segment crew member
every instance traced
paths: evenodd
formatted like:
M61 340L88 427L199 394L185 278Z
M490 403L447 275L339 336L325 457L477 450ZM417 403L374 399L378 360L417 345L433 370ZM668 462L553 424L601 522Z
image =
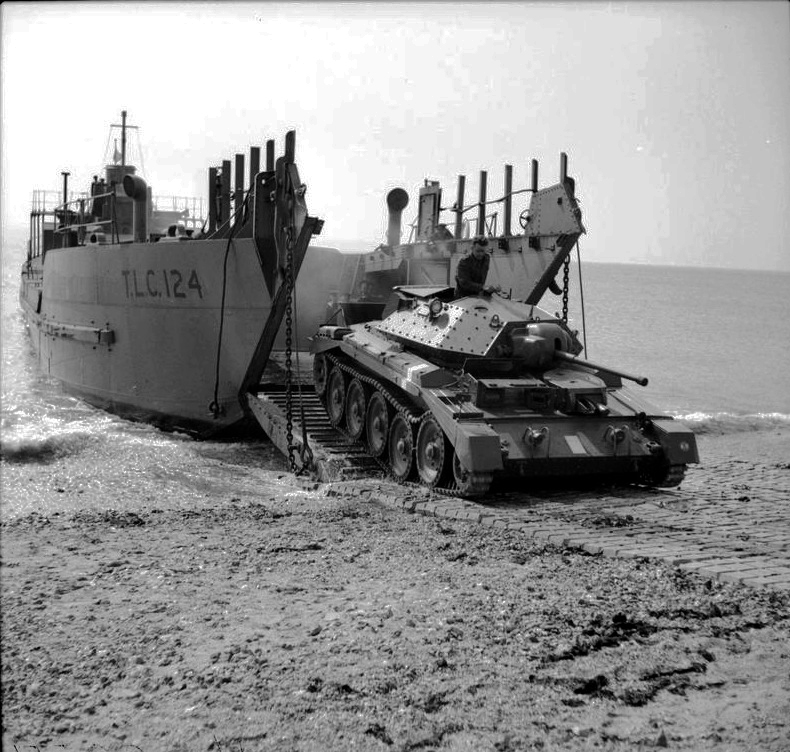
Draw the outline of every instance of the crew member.
M360 284L359 289L358 302L371 302L373 299L370 292L369 284L366 280L362 280Z
M490 262L490 257L487 251L488 242L485 237L479 236L473 240L471 253L460 261L457 268L456 277L455 299L473 295L489 295L494 292L498 292L502 289L498 285L486 286L485 284Z

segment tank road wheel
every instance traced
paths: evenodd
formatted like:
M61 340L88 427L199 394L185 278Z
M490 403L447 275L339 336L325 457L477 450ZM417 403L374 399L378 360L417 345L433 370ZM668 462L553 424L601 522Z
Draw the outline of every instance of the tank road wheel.
M489 490L493 477L491 473L471 473L464 467L456 453L454 453L452 463L453 475L458 490L462 496L482 496Z
M313 373L315 392L318 397L324 401L329 372L328 364L325 356L319 353L315 355L313 363Z
M429 415L425 417L421 423L417 436L416 447L416 462L418 475L422 483L430 487L436 487L444 484L448 477L450 469L451 447L442 429L434 417Z
M326 393L326 408L331 423L335 426L340 426L343 417L345 402L345 376L339 368L335 367L331 371L327 380Z
M373 457L380 457L385 451L387 447L389 428L389 411L386 399L377 391L370 396L365 417L365 430L369 452Z
M355 440L359 440L363 436L365 428L366 397L363 385L356 377L350 383L347 391L345 409L346 419L346 423L350 436Z
M413 472L414 467L413 456L413 449L414 445L412 428L408 420L403 415L399 414L393 418L389 429L388 444L389 463L393 476L399 481L404 481L409 479Z

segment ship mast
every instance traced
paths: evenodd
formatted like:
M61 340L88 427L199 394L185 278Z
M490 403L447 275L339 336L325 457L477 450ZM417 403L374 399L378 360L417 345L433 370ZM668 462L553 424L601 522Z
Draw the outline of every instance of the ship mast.
M123 109L122 113L121 136L121 167L125 166L126 158L126 121L127 111Z

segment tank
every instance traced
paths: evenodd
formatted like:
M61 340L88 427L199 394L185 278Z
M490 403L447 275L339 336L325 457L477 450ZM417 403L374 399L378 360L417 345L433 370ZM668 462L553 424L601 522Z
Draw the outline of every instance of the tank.
M364 445L398 481L417 480L424 485L472 497L485 495L496 478L538 479L581 477L665 487L679 485L689 464L700 461L693 432L645 401L624 380L645 386L648 379L583 359L580 337L567 323L567 311L553 315L537 305L547 289L568 296L567 258L584 230L573 178L567 177L567 157L561 156L560 183L539 190L537 186L537 164L533 161L531 190L513 192L510 171L506 168L505 223L501 236L486 231L485 177L481 176L477 241L485 238L489 251L488 287L473 295L463 295L458 286L446 284L473 242L458 221L454 235L439 221L440 187L427 180L421 196L415 241L396 245L397 222L390 222L387 244L369 256L357 275L363 281L367 306L351 301L344 309L343 325L322 325L313 340L315 388L333 425ZM395 284L387 302L371 307L370 289L381 291L383 280L404 279L415 269L431 269L443 284ZM509 234L510 197L529 191L529 207L519 216L523 233ZM379 311L376 320L355 320L354 312ZM452 212L465 213L462 186ZM401 212L406 203L402 194L389 208ZM563 288L554 279L565 264ZM426 195L431 197L430 211L426 211Z

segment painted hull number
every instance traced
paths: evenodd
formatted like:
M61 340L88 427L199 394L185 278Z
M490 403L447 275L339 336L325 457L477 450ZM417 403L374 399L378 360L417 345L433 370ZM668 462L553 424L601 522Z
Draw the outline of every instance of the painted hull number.
M121 273L124 279L127 298L186 298L196 295L203 299L202 287L195 268L188 275L177 269L165 269L157 270L149 269L144 272L136 270L122 270Z

